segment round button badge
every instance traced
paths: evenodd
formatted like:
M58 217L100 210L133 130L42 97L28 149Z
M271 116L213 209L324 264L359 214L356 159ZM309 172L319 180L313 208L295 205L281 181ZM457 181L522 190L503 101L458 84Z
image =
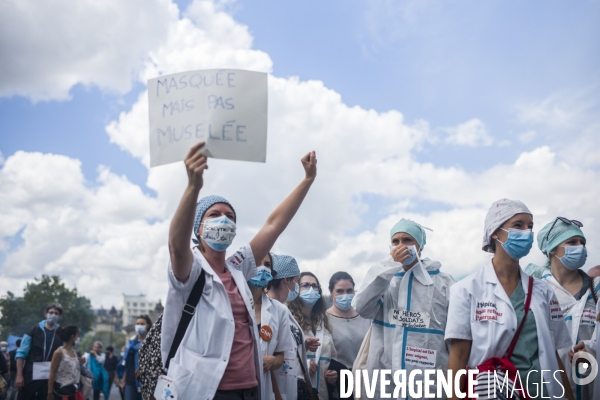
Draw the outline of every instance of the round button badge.
M260 331L260 338L267 342L271 340L273 336L273 334L272 329L267 325L263 325L265 326L261 326Z

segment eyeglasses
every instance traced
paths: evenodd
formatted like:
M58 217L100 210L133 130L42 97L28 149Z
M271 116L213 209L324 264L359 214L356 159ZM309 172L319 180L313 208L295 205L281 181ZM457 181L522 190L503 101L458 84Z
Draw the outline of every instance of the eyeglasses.
M579 228L583 227L583 225L580 221L574 220L570 220L566 218L562 217L557 217L554 221L550 229L549 229L545 238L547 240L549 236L550 233L554 227L557 221L559 220L568 225L572 224L578 226Z
M305 282L299 284L300 288L304 289L308 289L312 287L313 289L318 291L320 287L319 285L315 283L312 284Z

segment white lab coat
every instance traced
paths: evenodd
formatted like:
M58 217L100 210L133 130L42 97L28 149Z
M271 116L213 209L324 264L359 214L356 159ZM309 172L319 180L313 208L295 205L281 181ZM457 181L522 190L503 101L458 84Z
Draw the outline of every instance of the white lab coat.
M391 256L370 268L354 300L356 310L364 318L373 319L366 367L371 377L374 370L391 369L392 376L396 370L406 370L407 378L412 370L439 369L446 370L448 361L449 349L444 340L444 331L446 326L449 295L449 288L455 281L450 275L440 272L441 264L428 258L423 259L406 272L402 264L394 261ZM421 316L418 322L407 318L406 312ZM380 399L380 386L378 381L373 398ZM393 383L387 386L387 393L392 394L394 387ZM436 393L436 386L431 386L430 393ZM363 386L362 397L367 397ZM398 315L405 315L399 320Z
M324 375L327 370L332 359L336 359L337 355L331 334L325 327L322 320L314 335L312 331L303 331L305 338L318 338L320 345L316 352L307 351L307 362L310 367L310 360L318 364L317 371L309 376L313 384L313 388L317 389L318 393L319 399L324 400L328 400L329 398L327 386Z
M600 354L600 321L598 321L598 317L600 317L600 302L597 302L595 311L597 316L596 327L594 335L590 344L590 348L591 347L595 349L595 354ZM600 393L600 376L597 376L593 382L593 393ZM600 375L600 370L599 373Z
M448 342L452 339L461 339L473 341L468 361L468 368L475 368L490 358L504 356L517 329L517 317L511 302L498 279L491 260L486 265L455 284L451 289L450 303L445 337ZM551 287L545 282L535 278L530 310L535 317L539 351L539 358L544 380L547 384L548 395L560 399L564 389L554 378L554 374L559 368L556 356L556 350L572 346L560 307ZM528 275L521 270L522 286L526 296L528 292ZM496 318L496 321L485 319L476 321L476 315ZM557 372L556 377L563 384L562 379Z
M297 400L297 380L300 379L304 380L302 369L299 363L303 363L305 371L309 372L307 361L307 354L305 346L305 340L304 335L300 326L287 308L287 314L290 338L292 338L293 349L289 351L284 351L284 363L281 368L276 371L275 374L283 400ZM311 385L310 380L308 376L309 381L307 385Z
M190 276L184 284L175 278L169 261L168 274L169 287L163 316L161 348L162 358L166 361L181 315L183 306L200 274L201 268L205 270L206 281L202 296L179 348L171 361L167 376L172 379L180 399L192 399L209 400L213 398L229 361L235 328L231 304L223 283L204 258L198 248L194 247L192 251L193 255L193 262ZM254 342L254 356L256 375L260 387L262 382L262 359L260 355L258 331L256 327L253 298L246 281L257 275L255 260L250 245L246 245L226 260L226 265L239 290L247 309Z
M276 300L271 299L269 296L263 293L262 295L261 316L261 327L266 325L270 327L272 331L272 339L269 341L264 341L261 336L260 343L262 357L272 355L276 352L295 351L295 345L289 327L288 308ZM266 400L271 400L275 399L272 384L271 375L271 371L268 371L263 374L262 394L261 399Z
M596 350L591 344L596 324L596 303L589 288L579 301L574 296L561 286L552 275L550 270L546 270L541 278L550 285L554 292L561 307L572 345L579 343L579 341L584 341L588 353L594 357L596 356ZM557 350L564 365L576 400L589 400L593 398L593 383L582 386L574 384L572 373L572 365L568 355L569 348ZM594 278L594 284L596 291L600 288L600 278Z

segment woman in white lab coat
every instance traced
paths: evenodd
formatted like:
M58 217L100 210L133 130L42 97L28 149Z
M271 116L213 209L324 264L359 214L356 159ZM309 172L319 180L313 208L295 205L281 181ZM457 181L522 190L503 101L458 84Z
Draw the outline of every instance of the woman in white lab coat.
M533 241L533 215L521 201L502 199L493 203L486 217L482 250L495 254L488 263L451 287L451 293L445 338L451 345L448 367L454 373L463 369L474 369L493 357L504 357L524 314L524 305L529 289L529 276L520 269L519 260L530 252ZM518 370L521 381L531 397L541 397L540 385L545 397L549 395L555 398L572 397L569 385L565 385L566 375L556 350L572 346L561 310L553 291L545 282L535 279L533 283L530 309L510 360ZM455 399L460 388L453 388ZM463 391L467 385L463 378Z
M280 392L277 383L273 384L272 377L282 366L284 362L284 352L294 350L291 333L289 329L289 312L286 306L278 301L270 298L265 291L266 287L276 274L273 270L272 254L268 254L258 268L257 276L249 280L248 284L252 293L255 307L255 321L258 327L263 366L263 380L261 400L275 400L275 392Z
M310 379L307 358L307 349L314 351L319 347L315 338L305 338L301 327L288 309L287 313L289 328L289 333L293 343L293 350L284 352L284 363L275 373L279 390L283 400L310 400L309 389L313 387ZM276 274L275 278L267 285L267 293L269 297L282 303L295 300L299 293L300 270L295 259L291 256L272 254L273 269Z
M203 173L207 166L207 157L199 151L205 143L201 142L191 148L184 161L188 176L188 183L170 226L168 243L170 256L168 271L169 290L163 316L161 350L164 363L170 362L167 375L172 381L169 388L181 399L259 399L261 390L262 367L253 301L247 281L257 275L256 260L262 261L297 211L316 177L316 154L312 152L303 157L301 161L305 171L305 177L293 191L271 214L264 225L250 242L227 259L225 252L235 236L236 224L236 214L233 207L226 199L218 196L207 196L196 202L203 183ZM173 358L169 361L168 356L186 301L201 274L206 280L199 304L193 309L186 308L185 312L193 314L190 324ZM189 246L192 233L198 245Z
M574 351L584 350L595 357L596 349L591 344L596 323L596 305L598 301L598 289L600 289L600 278L592 279L581 269L584 265L587 258L586 239L581 229L582 223L575 220L570 220L563 217L558 217L541 228L537 236L537 242L540 249L548 258L546 265L540 268L531 263L524 271L540 273L542 279L552 287L562 309L573 349L567 348L559 350L559 355L566 369L573 393L576 400L593 400L593 383L582 385L575 384L571 366L571 361Z
M337 355L331 333L331 327L327 316L325 303L322 297L322 290L318 280L315 275L309 272L303 272L300 276L299 288L301 292L296 299L288 303L288 307L301 328L305 337L318 339L319 347L314 351L307 351L310 377L314 388L318 391L319 400L329 400L329 394L327 383L334 385L339 377L336 371L328 369L331 359L335 359Z

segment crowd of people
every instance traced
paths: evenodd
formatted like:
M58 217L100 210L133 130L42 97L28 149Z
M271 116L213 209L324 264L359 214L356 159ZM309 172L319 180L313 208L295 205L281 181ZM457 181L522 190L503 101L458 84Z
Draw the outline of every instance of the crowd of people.
M238 215L230 201L219 196L200 197L207 161L198 144L191 149L184 161L189 181L170 225L169 236L168 294L160 330L160 351L169 387L164 398L238 400L323 400L341 398L348 388L341 387L341 375L344 370L366 370L369 377L376 371L405 371L407 376L419 371L422 385L429 383L422 378L424 370L440 370L457 383L450 398L460 398L467 382L462 370L480 370L475 390L481 399L488 397L482 389L487 371L503 371L522 398L546 398L589 399L600 398L600 378L585 384L577 384L588 373L571 367L581 352L594 356L600 344L597 339L600 279L583 272L588 252L581 222L560 217L549 220L537 235L537 245L548 261L542 266L519 264L532 249L534 240L534 216L523 202L504 198L493 203L484 222L482 250L491 254L488 262L460 281L441 271L442 264L423 255L429 228L403 218L390 229L388 256L368 271L358 291L352 276L343 270L332 275L325 289L314 273L301 271L293 255L275 254L271 250L300 207L317 175L317 155L312 151L301 159L306 176L270 215L251 241L227 257L226 252L236 235ZM70 399L72 387L80 382L85 368L91 372L94 400L112 383L120 364L124 400L142 399L143 388L136 375L140 369L140 348L153 324L146 315L136 320L136 336L130 340L120 362L111 352L103 355L100 342L81 361L73 349L79 341L79 330L72 325L55 330L63 309L52 305L46 311L46 319L26 334L16 355L18 399L52 399L61 394ZM192 316L174 354L171 350L184 312ZM47 381L32 379L38 363L51 361ZM379 381L362 398L388 398ZM186 304L202 280L198 304ZM439 394L434 380L427 391ZM326 290L331 298L331 305L326 304Z
M138 398L139 383L136 378L137 354L139 346L153 323L147 315L141 316L136 320L136 334L122 350L120 355L115 354L113 346L104 347L100 341L94 342L91 350L83 354L76 349L80 341L80 329L74 325L60 326L59 322L64 311L60 304L54 303L47 306L44 320L30 329L22 338L16 341L16 349L7 353L7 342L0 343L0 373L7 383L8 390L0 396L0 400L92 400L109 399L113 385L118 386L121 400L132 400Z

